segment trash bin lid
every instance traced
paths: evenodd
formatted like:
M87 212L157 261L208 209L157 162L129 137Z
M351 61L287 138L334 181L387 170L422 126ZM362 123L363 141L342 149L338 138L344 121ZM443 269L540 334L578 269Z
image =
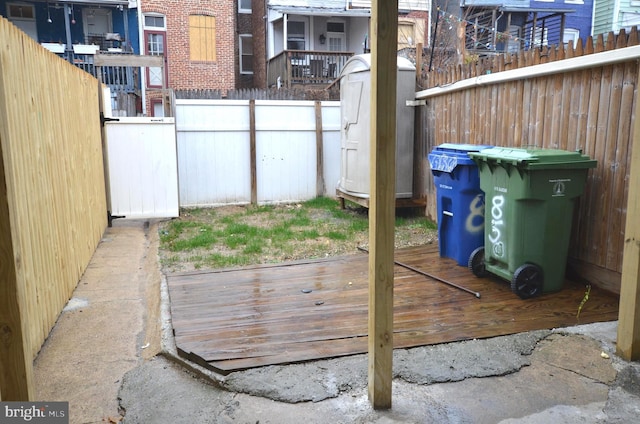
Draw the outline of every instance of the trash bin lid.
M475 162L468 155L469 152L477 152L491 147L492 146L466 144L444 143L433 149L433 150L428 156L428 158L432 171L442 171L450 173L458 166L476 166Z
M595 168L597 164L596 160L592 159L578 151L570 151L555 149L534 149L512 148L494 147L476 152L470 152L469 156L476 161L492 162L498 164L507 164L519 167L523 169L574 169Z

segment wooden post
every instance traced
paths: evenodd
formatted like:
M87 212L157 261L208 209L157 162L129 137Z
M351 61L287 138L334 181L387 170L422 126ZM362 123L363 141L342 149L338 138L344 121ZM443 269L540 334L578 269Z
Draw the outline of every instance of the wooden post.
M397 52L397 29L398 5L396 1L374 0L372 4L371 25L372 30L371 39L372 65L371 71L370 182L369 237L370 246L369 265L368 368L368 391L369 399L374 409L389 409L392 405L393 310L394 261L395 181L395 167Z
M0 144L0 399L4 401L28 401L33 399L33 369L30 348L27 343L27 334L24 330L21 311L24 307L25 300L22 291L23 284L18 281L19 277L16 271L16 261L14 254L13 237L12 233L9 200L10 196L7 184L11 184L5 174L6 164L10 161L3 156L9 153L4 151L6 144ZM5 113L0 109L0 116L7 117Z
M319 197L324 195L325 186L323 168L323 133L322 110L321 101L315 101L315 117L316 139L316 152L317 156L316 163L316 195Z
M631 154L630 175L629 182L623 257L619 312L617 340L617 353L624 359L630 361L640 360L640 225L637 218L640 214L640 90L640 70L636 87L636 105Z
M257 169L256 146L256 133L255 110L255 100L251 99L249 103L250 123L250 176L251 204L257 205Z
M174 105L173 96L173 90L164 89L162 92L162 100L164 112L164 117L174 117L175 115L173 105Z

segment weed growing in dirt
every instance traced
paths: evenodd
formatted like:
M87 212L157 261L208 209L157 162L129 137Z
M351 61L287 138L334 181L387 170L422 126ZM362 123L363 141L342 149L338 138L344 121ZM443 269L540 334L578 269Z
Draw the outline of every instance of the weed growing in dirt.
M346 209L341 209L338 201L330 198L320 197L315 199L296 204L259 206L228 206L212 208L182 209L180 218L162 223L160 227L160 254L163 267L169 272L237 267L258 264L283 262L290 260L319 258L347 254L357 254L357 246L366 246L368 242L368 220L366 208L351 204ZM418 213L408 213L404 212L396 218L396 247L427 244L436 240L437 231L434 224Z

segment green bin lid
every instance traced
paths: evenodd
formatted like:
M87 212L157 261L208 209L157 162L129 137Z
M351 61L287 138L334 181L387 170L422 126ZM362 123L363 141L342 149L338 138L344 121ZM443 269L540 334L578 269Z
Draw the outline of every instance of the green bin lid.
M578 151L569 151L554 149L535 149L494 147L476 152L469 152L468 155L477 162L489 162L497 164L506 164L516 166L525 169L560 169L567 168L574 169L595 168L597 164L596 160L592 159Z

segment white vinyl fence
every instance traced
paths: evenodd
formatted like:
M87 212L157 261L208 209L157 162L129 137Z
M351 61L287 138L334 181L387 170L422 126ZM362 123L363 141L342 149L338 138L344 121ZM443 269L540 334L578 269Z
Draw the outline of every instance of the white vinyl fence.
M108 204L109 213L112 217L143 218L178 217L179 213L175 128L174 118L124 117L105 123L106 147L107 152Z
M318 179L324 180L324 195L334 197L337 183L340 177L340 102L328 101L320 103L321 116L316 116L316 101L282 101L260 100L253 101L245 100L176 100L176 124L180 206L188 207L251 203L252 199L260 204L301 201L317 197ZM322 129L316 132L316 123L321 119ZM319 133L323 144L318 145ZM318 158L317 151L322 151L322 157Z

